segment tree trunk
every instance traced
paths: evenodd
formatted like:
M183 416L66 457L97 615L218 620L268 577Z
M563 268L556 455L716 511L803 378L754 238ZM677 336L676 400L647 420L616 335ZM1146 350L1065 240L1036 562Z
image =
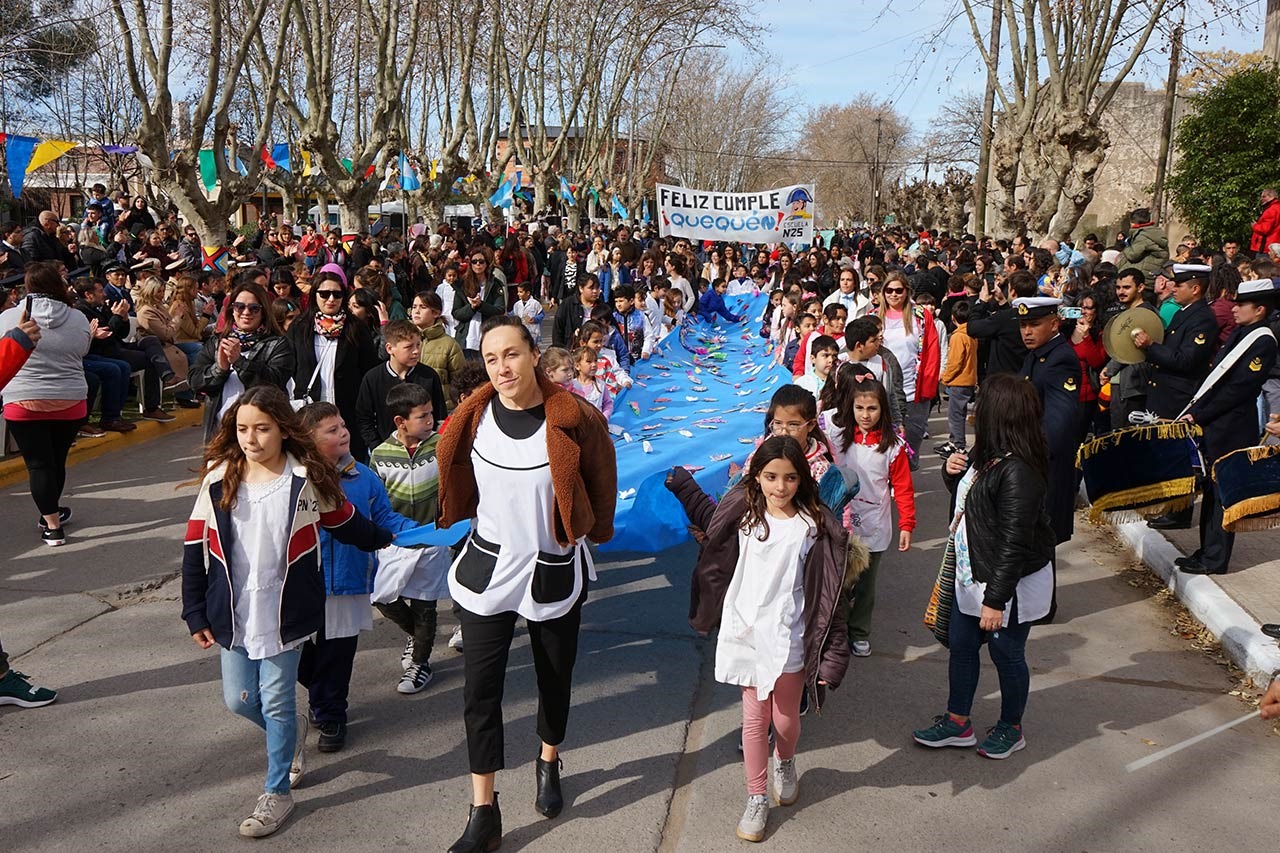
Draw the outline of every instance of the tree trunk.
M358 196L354 199L347 197L340 197L338 201L340 226L344 234L355 233L368 230L368 203Z
M544 210L549 206L550 201L547 182L541 174L534 175L534 212Z
M568 222L568 229L575 231L579 229L582 216L580 207L575 205L568 208L567 216Z

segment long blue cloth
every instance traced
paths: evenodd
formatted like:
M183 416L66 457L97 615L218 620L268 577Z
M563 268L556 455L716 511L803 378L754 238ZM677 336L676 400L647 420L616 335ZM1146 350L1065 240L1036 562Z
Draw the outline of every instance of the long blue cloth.
M651 359L637 361L632 368L633 387L619 395L611 421L615 434L619 488L614 537L599 550L656 552L689 540L687 517L677 499L664 487L665 477L672 466L685 465L708 494L719 494L728 482L730 463L742 464L764 431L768 403L775 390L791 381L790 371L774 364L758 331L767 295L725 297L731 312L745 319L740 322L691 322L657 346Z

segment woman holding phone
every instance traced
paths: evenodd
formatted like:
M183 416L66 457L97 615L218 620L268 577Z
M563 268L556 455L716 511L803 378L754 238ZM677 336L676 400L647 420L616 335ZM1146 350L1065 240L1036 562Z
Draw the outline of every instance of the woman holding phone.
M59 546L65 543L64 524L71 519L72 510L59 504L65 486L67 455L80 426L87 418L87 386L83 361L97 327L73 307L66 283L55 262L35 262L26 267L25 286L28 295L21 305L0 314L0 334L35 319L41 330L44 341L10 380L5 390L3 412L8 430L13 434L28 470L31 494L40 514L38 522L45 545Z

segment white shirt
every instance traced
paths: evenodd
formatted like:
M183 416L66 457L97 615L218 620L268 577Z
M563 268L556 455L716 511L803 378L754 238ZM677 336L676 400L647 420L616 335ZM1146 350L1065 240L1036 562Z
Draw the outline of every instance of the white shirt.
M842 304L848 312L848 320L856 319L867 315L872 305L870 298L860 289L847 294L837 289L824 300L823 307L833 304Z
M902 370L904 393L908 402L915 400L915 387L922 336L917 318L912 316L913 330L911 334L906 333L904 321L905 315L894 319L884 318L884 329L883 336L884 344L896 357Z
M555 540L554 529L556 506L546 442L546 423L527 439L515 439L502 432L488 408L481 417L471 455L479 500L471 534L449 571L450 598L462 608L484 617L513 611L534 622L555 619L568 613L583 592L583 560L593 580L595 575L583 538L567 550ZM536 601L535 581L558 582L568 587L566 596L554 601ZM477 591L475 576L480 573L489 573L488 581ZM458 580L460 566L471 587Z
M716 653L715 678L722 683L755 687L758 700L767 699L779 675L804 670L803 565L816 537L816 529L806 515L798 513L789 520L767 516L768 538L761 542L757 530L748 533L738 532L739 558L724 601Z
M354 595L327 595L325 599L325 639L333 639L357 636L359 632L372 630L372 613L368 595L358 594Z
M218 414L219 420L222 417L244 391L245 387L234 369L231 369L223 387L222 401Z
M335 403L334 376L336 368L336 357L338 345L338 339L329 339L317 333L314 337L314 348L318 370L319 394L315 394L315 385L303 390L311 392L311 399L317 402L322 400L331 403Z
M307 637L285 645L280 642L280 609L286 571L286 553L290 524L292 470L287 468L278 479L262 484L241 484L231 516L233 529L230 565L233 602L233 643L245 649L251 660L262 660L302 645Z
M740 279L736 278L729 280L726 295L747 295L754 294L756 290L756 286L754 280L749 277L744 277Z
M542 329L541 324L524 322L528 320L534 320L543 309L539 300L532 296L526 301L517 300L514 304L512 314L521 319L523 325L532 335L536 344L540 344Z
M442 301L443 311L441 319L444 324L446 332L449 336L453 336L456 332L457 321L453 316L453 306L455 295L453 286L442 280L437 286L436 291Z
M692 288L688 279L678 276L674 276L670 278L670 287L680 290L684 297L683 310L689 310L694 303L695 297Z
M850 502L846 510L847 528L860 538L871 552L886 551L893 540L892 499L889 470L896 456L906 447L899 439L886 453L880 453L875 445L866 445L853 440L847 451L842 451L844 429L833 422L834 409L820 414L819 422L830 443L835 464L844 471L855 474L860 487L858 493Z

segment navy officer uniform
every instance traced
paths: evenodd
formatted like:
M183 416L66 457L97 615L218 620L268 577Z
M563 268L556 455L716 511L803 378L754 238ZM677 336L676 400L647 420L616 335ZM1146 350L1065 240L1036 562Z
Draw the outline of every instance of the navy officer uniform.
M1207 466L1228 453L1258 444L1260 434L1257 399L1277 359L1277 340L1266 324L1266 312L1261 317L1237 327L1221 348L1214 364L1221 364L1250 337L1247 347L1215 384L1190 407L1186 416L1203 429L1203 455ZM1227 572L1235 535L1223 530L1223 509L1211 476L1204 480L1204 496L1199 527L1200 547L1190 556L1175 561L1182 571L1193 574L1222 574ZM1269 310L1276 304L1276 287L1269 278L1242 283L1238 288L1236 318L1239 323L1241 305Z
M1044 296L1014 299L1013 312L1020 324L1052 316L1055 320L1054 334L1047 342L1027 353L1022 364L1021 375L1033 383L1044 410L1043 420L1049 452L1049 468L1047 506L1057 545L1067 541L1072 537L1076 492L1075 461L1078 448L1079 397L1081 378L1080 362L1070 342L1056 330L1057 313L1062 301Z
M1149 373L1147 405L1150 411L1162 419L1171 420L1179 417L1209 372L1213 356L1217 349L1219 326L1211 308L1204 299L1211 267L1197 264L1173 264L1170 276L1175 282L1173 300L1180 306L1167 327L1163 342L1152 341L1144 335L1137 338L1136 345L1145 350ZM1192 507L1189 503L1186 509L1152 518L1147 524L1154 529L1185 529L1191 527Z

